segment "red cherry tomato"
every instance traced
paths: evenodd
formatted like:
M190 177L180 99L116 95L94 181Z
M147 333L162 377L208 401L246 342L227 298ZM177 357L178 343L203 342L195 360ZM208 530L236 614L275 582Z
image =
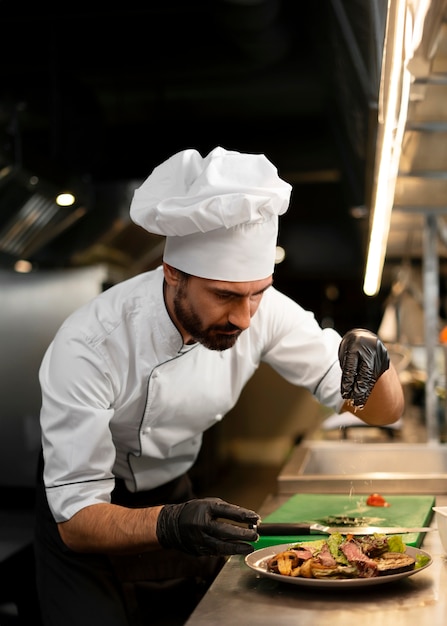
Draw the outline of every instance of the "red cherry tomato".
M377 493L373 493L367 498L366 503L368 506L385 507L389 507L390 505L381 495Z

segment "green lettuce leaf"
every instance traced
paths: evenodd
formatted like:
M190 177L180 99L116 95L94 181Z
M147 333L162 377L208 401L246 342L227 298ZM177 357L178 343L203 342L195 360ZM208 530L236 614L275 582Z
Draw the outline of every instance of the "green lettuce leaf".
M415 559L416 563L415 564L415 569L421 568L430 562L430 557L425 555L419 554L417 554Z
M333 533L328 537L327 542L329 550L332 556L333 556L337 563L346 565L349 562L344 554L340 549L340 546L346 538L340 533Z
M401 536L399 535L392 535L388 537L388 543L389 551L392 552L397 552L404 553L406 550L406 546L403 541Z
M319 540L307 541L300 542L298 543L293 545L292 548L307 548L313 552L311 553L316 553L318 554L322 549L327 540L324 539L317 539Z

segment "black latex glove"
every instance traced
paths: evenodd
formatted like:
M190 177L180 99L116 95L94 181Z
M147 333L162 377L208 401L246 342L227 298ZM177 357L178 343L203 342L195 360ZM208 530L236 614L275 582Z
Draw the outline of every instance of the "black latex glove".
M377 380L389 367L389 355L384 345L374 333L363 329L354 329L347 332L342 339L339 348L339 359L342 370L341 392L344 399L351 401L354 406L359 408L364 406Z
M165 505L161 510L158 518L156 531L159 543L165 548L172 548L196 555L217 555L248 554L254 550L249 543L258 539L258 535L255 529L237 526L221 520L231 520L238 523L256 525L260 518L255 512L226 502L217 498L205 498L188 501L184 503Z

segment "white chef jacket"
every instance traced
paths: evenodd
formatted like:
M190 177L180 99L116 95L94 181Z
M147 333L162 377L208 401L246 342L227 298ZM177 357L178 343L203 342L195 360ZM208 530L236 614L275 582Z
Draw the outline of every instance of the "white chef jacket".
M341 372L337 356L340 337L333 329L321 329L311 314L272 287L266 291L248 329L241 334L233 348L221 352L208 349L199 344L185 346L165 307L163 292L163 273L161 267L113 286L73 313L61 326L44 357L39 373L42 392L41 424L45 469L44 476L49 504L56 522L68 520L79 510L91 504L109 502L115 476L124 479L129 490L136 491L154 488L180 476L192 466L200 449L203 432L221 419L235 405L244 386L262 361L267 362L290 382L308 388L320 402L337 410L341 407L340 382Z

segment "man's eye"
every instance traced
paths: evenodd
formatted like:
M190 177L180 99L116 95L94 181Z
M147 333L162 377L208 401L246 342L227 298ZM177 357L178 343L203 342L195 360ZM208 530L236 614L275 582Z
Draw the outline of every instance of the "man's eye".
M256 294L255 294L252 296L250 296L250 300L253 302L257 302L261 300L263 296L263 291L262 293Z

